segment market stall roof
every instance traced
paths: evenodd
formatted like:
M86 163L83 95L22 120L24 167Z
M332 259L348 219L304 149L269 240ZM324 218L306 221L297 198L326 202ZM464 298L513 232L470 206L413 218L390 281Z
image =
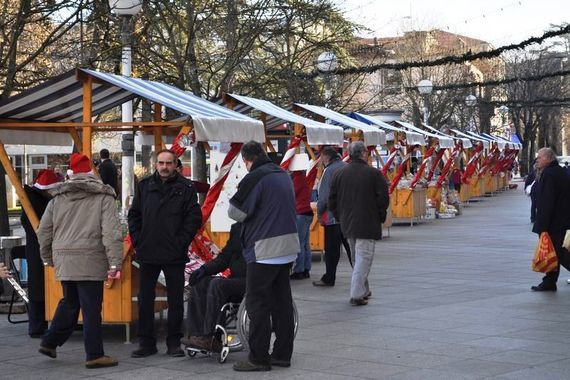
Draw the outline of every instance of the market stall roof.
M349 116L366 123L376 125L381 128L394 132L403 132L406 136L406 141L408 145L427 145L423 135L410 131L401 128L395 127L375 117L355 112L351 112ZM388 136L389 141L391 136Z
M483 147L486 149L488 149L490 145L488 140L475 136L461 132L461 131L451 128L449 129L457 135L460 136L473 140L479 141L483 143Z
M230 97L249 107L234 107L240 112L249 112L253 109L260 111L279 120L277 125L289 122L296 123L304 126L307 138L307 143L311 145L342 145L344 140L344 132L342 127L323 123L303 117L294 113L279 107L268 101L264 100L235 94L226 94Z
M451 138L457 140L461 141L462 143L463 148L471 148L472 146L471 140L467 138L459 137L452 136L444 133L424 123L422 123L423 126L436 134Z
M481 133L481 136L482 135L491 139L492 139L497 142L499 149L503 149L505 145L510 149L521 149L522 145L518 144L515 143L501 136L493 135L485 133Z
M92 116L96 116L134 98L144 98L172 109L191 117L195 129L197 141L213 140L217 141L240 142L252 140L265 141L263 126L261 122L213 103L170 85L163 83L122 76L86 69L77 69L57 76L40 85L0 102L0 120L30 122L81 122L83 115L83 83L80 76L94 77L92 88Z
M294 103L298 106L304 109L324 117L339 124L362 131L364 139L364 143L368 146L382 145L386 144L386 133L382 130L372 127L368 124L364 123L340 113L321 106L310 105L306 104Z
M424 135L430 137L438 139L440 148L454 148L455 146L453 139L451 138L435 134L422 130L414 126L413 124L401 121L395 121L400 125L410 130Z

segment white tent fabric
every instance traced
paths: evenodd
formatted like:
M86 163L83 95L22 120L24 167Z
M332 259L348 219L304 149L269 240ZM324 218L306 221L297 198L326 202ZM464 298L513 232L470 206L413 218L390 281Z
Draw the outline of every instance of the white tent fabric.
M362 131L364 139L364 143L368 146L386 145L386 135L385 131L379 129L337 112L321 106L317 106L313 105L296 103L296 105L304 109L312 112L342 125Z
M308 145L337 145L342 146L344 139L344 132L342 127L318 122L301 116L279 107L268 101L249 97L235 94L228 94L230 97L255 109L283 120L285 122L290 122L300 124L304 126L306 131L307 141Z
M438 139L440 148L454 148L455 146L453 139L448 137L443 136L434 134L420 129L414 126L413 124L401 121L395 121L399 124L413 131L417 132L426 136Z
M425 127L437 134L457 140L461 141L462 143L463 148L470 148L473 146L470 139L466 138L457 137L451 136L440 131L426 124L421 124Z
M13 130L0 130L0 139L4 144L23 145L34 145L57 146L63 146L72 147L72 139L68 133L61 133L51 132L35 131Z
M355 113L360 117L381 128L395 132L403 132L406 136L406 143L409 145L420 145L425 146L426 142L423 136L417 133L393 126L375 117L359 113ZM386 138L390 141L390 135Z
M454 129L449 129L457 135L460 136L473 140L479 141L483 143L483 147L486 149L488 149L490 145L488 140L483 139L476 136L473 136L469 134L466 134L458 130Z
M265 133L262 123L253 127L249 121L239 120L227 121L227 119L222 119L201 117L193 120L193 124L197 141L211 141L228 142L245 143L252 140L262 143L265 143Z

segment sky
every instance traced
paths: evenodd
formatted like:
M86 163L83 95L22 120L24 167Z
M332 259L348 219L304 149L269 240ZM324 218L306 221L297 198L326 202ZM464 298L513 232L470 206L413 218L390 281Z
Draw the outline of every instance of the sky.
M373 31L369 33L360 32L356 34L363 37L389 37L402 35L404 31L415 30L425 30L435 28L490 42L494 47L517 43L529 38L542 36L546 30L550 30L550 24L559 25L564 22L570 23L570 0L462 0L334 0L340 9L348 19L367 27Z

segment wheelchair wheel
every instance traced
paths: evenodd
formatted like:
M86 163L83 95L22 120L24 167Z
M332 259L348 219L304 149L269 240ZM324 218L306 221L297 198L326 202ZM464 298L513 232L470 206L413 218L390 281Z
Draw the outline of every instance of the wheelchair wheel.
M245 349L249 349L248 343L249 331L249 325L250 321L247 313L246 306L246 298L245 296L240 304L237 315L237 329L239 338ZM293 309L294 331L294 337L295 339L298 329L299 321L297 308L294 299L292 303Z

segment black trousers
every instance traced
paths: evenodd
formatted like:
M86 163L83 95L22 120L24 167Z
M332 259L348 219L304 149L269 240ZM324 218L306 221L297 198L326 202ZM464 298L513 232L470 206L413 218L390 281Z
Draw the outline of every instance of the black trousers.
M340 257L340 250L341 244L344 246L350 259L350 249L348 243L341 233L340 224L324 225L325 241L325 263L326 271L321 280L328 284L334 285L336 280L336 273L338 264Z
M66 342L73 332L77 323L80 309L83 315L83 325L84 343L87 361L99 358L104 355L101 326L102 320L101 316L103 296L103 281L62 281L63 296L58 305L52 322L48 330L42 339L42 346L50 348L55 348L62 345Z
M188 302L188 310L187 327L188 335L197 336L208 336L212 335L220 314L221 307L228 302L241 302L245 293L246 281L245 277L237 278L225 278L217 276L212 277L208 276L200 280L192 289L190 300Z
M559 269L561 264L565 268L570 271L570 252L562 246L565 234L565 232L560 233L549 233L558 258L559 263L558 267L556 271L549 272L545 274L543 278L543 282L547 284L556 284L559 276Z
M260 364L270 364L269 350L272 328L275 333L276 338L274 342L271 357L282 360L290 360L293 352L294 330L294 321L292 299L289 277L290 264L273 265L269 264L249 263L247 267L246 288L246 308L250 319L249 340L250 349L249 356L249 361Z
M184 312L184 303L183 299L184 285L184 276L185 264L161 265L155 265L140 263L140 283L138 299L139 305L138 337L140 347L149 348L154 348L156 345L156 338L154 328L154 306L156 294L155 290L158 278L161 271L163 272L166 281L168 310L167 315L167 337L166 341L167 347L179 347L182 335L182 331Z

